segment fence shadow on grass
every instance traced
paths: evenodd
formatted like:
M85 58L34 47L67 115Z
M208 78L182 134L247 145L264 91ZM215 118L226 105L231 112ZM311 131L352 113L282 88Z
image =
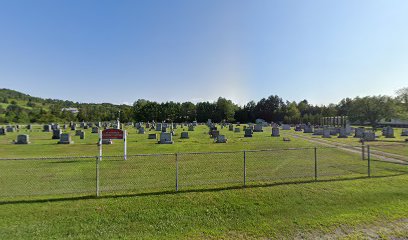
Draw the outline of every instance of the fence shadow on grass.
M163 195L172 195L189 193L212 192L217 192L230 190L247 189L263 188L279 186L286 185L298 185L312 183L339 182L366 179L376 179L393 177L398 176L404 175L407 173L400 173L398 174L393 174L385 176L375 176L345 177L333 179L314 180L292 181L281 182L267 183L257 184L259 183L252 184L245 186L237 186L217 187L197 189L191 189L175 191L164 191L141 193L115 194L106 195L98 197L94 195L78 196L67 197L53 198L33 199L19 200L6 200L4 201L0 200L0 205L17 204L41 203L48 202L59 202L70 201L95 199L112 199L132 197L158 196Z

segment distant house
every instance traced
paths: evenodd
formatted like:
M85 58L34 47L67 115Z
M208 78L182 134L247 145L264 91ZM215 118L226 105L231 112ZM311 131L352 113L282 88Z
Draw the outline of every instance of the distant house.
M61 112L62 111L72 112L70 113L75 114L79 113L79 110L76 108L62 108Z

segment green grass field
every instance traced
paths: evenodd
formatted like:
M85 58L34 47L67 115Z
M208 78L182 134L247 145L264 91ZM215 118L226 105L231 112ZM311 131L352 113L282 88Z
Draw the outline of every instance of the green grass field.
M337 148L325 147L291 136L295 131L281 131L281 138L270 137L271 128L265 128L263 133L255 133L253 138L243 138L244 133L234 133L225 128L220 131L228 137L227 144L217 144L207 135L208 127L200 126L193 132L189 132L190 139L180 139L181 128L176 130L175 143L171 145L162 145L144 135L138 134L134 128L128 127L128 161L122 160L123 143L117 139L111 146L103 145L104 155L117 155L113 157L105 157L99 165L100 198L96 199L96 175L97 135L86 129L86 140L73 137L74 145L61 145L51 138L52 134L42 132L39 125L31 132L23 130L0 137L0 158L35 158L28 160L0 160L0 167L0 235L1 239L19 238L27 239L70 238L74 239L151 238L290 238L304 234L306 238L314 238L345 228L358 238L360 228L372 228L377 223L405 219L408 212L408 171L407 166L379 161L374 157L370 163L371 178L367 178L368 164L360 155ZM29 133L31 145L16 145L12 143L18 134ZM349 142L354 145L355 139L333 139L329 141ZM405 233L396 228L389 235L398 236ZM315 169L315 145L317 149L317 168ZM176 171L178 171L178 192L176 192ZM282 137L289 137L291 142L283 142ZM57 159L64 156L74 156L70 158ZM403 149L399 143L397 149Z

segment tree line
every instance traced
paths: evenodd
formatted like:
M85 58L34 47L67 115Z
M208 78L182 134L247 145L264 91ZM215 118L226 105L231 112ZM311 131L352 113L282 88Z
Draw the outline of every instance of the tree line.
M106 103L99 104L77 103L59 100L35 98L25 94L10 90L0 89L0 114L0 123L35 123L78 121L108 121L119 118L123 122L148 121L189 122L193 121L204 122L211 118L213 122L253 122L257 119L262 119L268 122L285 123L304 123L319 124L321 117L342 116L349 116L350 121L361 124L369 124L375 127L381 119L387 120L394 118L408 119L408 87L396 91L396 97L384 96L385 95L348 98L342 99L339 103L326 105L312 105L306 100L298 102L292 101L286 101L276 95L272 95L267 98L263 98L257 102L251 101L243 106L239 106L230 100L220 97L215 102L199 102L195 104L191 102L165 102L161 103L142 99L136 100L132 106L124 105L117 105ZM67 107L77 107L80 113L76 114L60 110Z

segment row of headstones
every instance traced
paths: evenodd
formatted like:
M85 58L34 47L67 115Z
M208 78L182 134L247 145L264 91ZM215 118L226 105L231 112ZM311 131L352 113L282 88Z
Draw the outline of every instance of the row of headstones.
M72 144L73 142L71 139L71 138L70 134L66 133L61 133L58 139L61 140L57 143L62 144ZM21 134L17 136L17 141L16 139L15 144L30 144L29 137L29 135L27 134ZM82 139L84 139L84 135L83 135L79 137ZM56 139L54 137L53 135L53 139Z

